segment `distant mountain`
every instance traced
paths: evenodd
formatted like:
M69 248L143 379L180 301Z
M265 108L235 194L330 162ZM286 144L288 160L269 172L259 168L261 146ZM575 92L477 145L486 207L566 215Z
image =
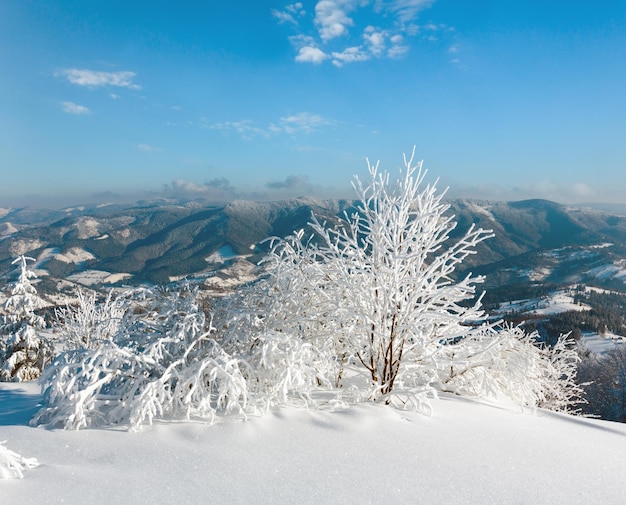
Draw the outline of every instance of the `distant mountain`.
M332 225L345 212L354 212L354 202L345 200L323 200L301 198L275 202L234 201L224 206L208 206L199 202L156 202L126 207L108 205L49 211L38 209L4 209L0 214L0 284L5 283L13 270L11 262L17 255L25 254L36 259L42 287L50 290L69 289L71 285L88 284L94 287L127 284L150 283L163 284L187 276L210 277L236 260L240 263L236 271L249 272L240 262L256 263L268 248L265 239L272 236L283 237L306 226L313 214ZM558 284L580 282L626 290L626 215L584 207L570 207L544 200L529 200L517 202L489 202L462 199L448 202L458 224L451 236L459 236L472 224L494 231L495 237L480 244L477 255L467 258L464 270L487 275L487 289L526 283L551 283Z

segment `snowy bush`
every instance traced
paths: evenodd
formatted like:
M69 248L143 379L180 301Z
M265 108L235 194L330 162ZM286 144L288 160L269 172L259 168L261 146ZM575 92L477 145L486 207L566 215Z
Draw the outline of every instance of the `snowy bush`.
M57 357L40 378L44 395L44 407L36 414L31 423L73 429L120 424L135 428L158 417L211 419L216 412L245 414L247 395L244 379L239 370L238 362L223 351L210 335L214 330L197 304L195 292L171 293L142 289L124 293L114 302L124 314L112 338L100 340L95 348L83 348L68 350Z
M459 342L444 346L438 358L437 390L469 396L499 398L508 397L523 406L545 408L557 411L577 412L576 406L581 402L583 390L576 382L577 365L580 360L576 349L566 335L561 336L553 347L538 346L538 333L527 334L519 328L510 326L499 329L488 327Z
M18 454L10 450L4 446L5 441L0 441L0 479L23 478L23 470L33 468L38 466L37 460L34 458L25 458Z
M20 276L13 286L10 295L3 305L3 314L0 332L3 347L0 351L0 381L26 381L36 379L53 357L53 349L51 344L40 332L45 326L43 318L34 313L36 309L41 308L42 303L30 279L36 278L36 274L28 269L27 262L36 260L22 255L12 263L20 265Z
M79 290L76 305L67 305L63 308L59 308L55 311L56 319L56 330L66 349L76 349L80 348L93 349L99 347L103 341L111 339L118 332L124 313L124 307L120 300L113 298L113 292L110 292L104 303L97 303L96 292L88 293Z

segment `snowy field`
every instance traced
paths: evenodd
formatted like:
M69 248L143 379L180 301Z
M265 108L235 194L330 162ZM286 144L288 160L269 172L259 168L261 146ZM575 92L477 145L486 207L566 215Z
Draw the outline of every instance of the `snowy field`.
M597 333L587 332L582 332L582 341L587 348L591 351L598 354L602 354L617 348L619 346L626 344L626 337L625 337L606 332L603 336Z
M74 432L33 428L26 425L39 400L35 384L0 384L0 440L7 440L6 447L26 457L37 457L40 466L26 471L23 480L0 480L0 503L5 504L166 504L452 504L626 504L626 425L567 416L543 411L522 413L518 408L444 396L433 402L434 411L431 417L369 404L334 413L284 408L246 421L225 420L213 426L197 423L161 423L134 433L118 430L89 430Z
M496 315L517 313L522 314L531 314L537 316L548 316L570 311L575 311L590 310L591 307L583 304L577 304L572 296L562 291L558 291L551 294L549 297L518 300L502 303L500 308L492 311Z

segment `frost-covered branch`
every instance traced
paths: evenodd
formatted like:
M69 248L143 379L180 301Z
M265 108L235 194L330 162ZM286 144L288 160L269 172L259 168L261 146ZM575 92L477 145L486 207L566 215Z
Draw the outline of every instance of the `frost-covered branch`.
M23 470L33 468L39 465L35 458L26 458L10 450L4 445L7 441L0 441L0 479L6 479L23 478Z

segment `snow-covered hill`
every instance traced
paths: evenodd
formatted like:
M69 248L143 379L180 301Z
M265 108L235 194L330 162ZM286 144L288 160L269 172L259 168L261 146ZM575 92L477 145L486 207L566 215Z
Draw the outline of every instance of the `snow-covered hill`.
M252 263L258 261L267 249L257 246L269 236L283 237L307 225L313 212L320 220L331 224L346 212L350 214L355 210L353 201L302 198L275 202L233 201L227 205L218 207L198 202L155 202L123 207L115 206L78 207L55 211L36 209L8 209L0 213L0 279L10 277L12 260L22 253L37 259L50 278L66 279L71 275L90 270L132 275L132 283L148 282L165 285L171 279L219 270L225 263L212 261L225 255L219 252L228 247L229 256L253 256ZM626 259L626 216L589 209L577 209L541 200L518 202L494 202L453 200L448 213L458 221L457 233L461 233L472 224L494 231L495 237L480 244L475 255L469 256L463 265L475 274L486 274L488 292L497 287L537 282L557 284L587 283L615 289L626 289L623 263Z
M39 401L34 384L4 384L0 384L0 440L7 440L6 447L24 456L38 458L39 467L25 471L24 480L0 480L0 502L24 505L50 503L105 505L130 503L171 504L389 504L591 504L616 505L625 503L624 474L626 467L626 425L545 412L522 412L514 406L488 404L446 395L433 402L434 413L429 417L380 405L367 404L337 412L307 411L284 408L244 422L229 419L213 426L196 423L162 423L133 433L117 430L56 431L27 427L27 422Z

